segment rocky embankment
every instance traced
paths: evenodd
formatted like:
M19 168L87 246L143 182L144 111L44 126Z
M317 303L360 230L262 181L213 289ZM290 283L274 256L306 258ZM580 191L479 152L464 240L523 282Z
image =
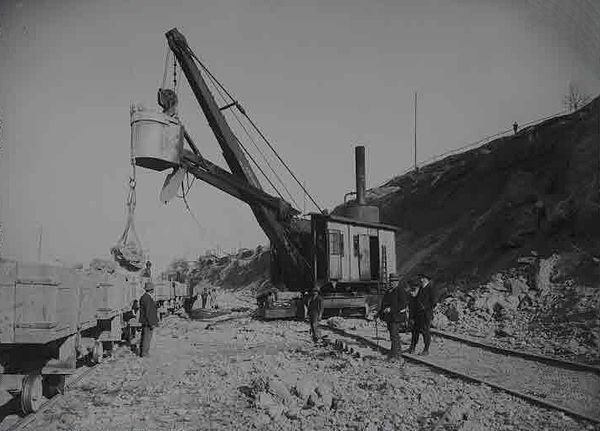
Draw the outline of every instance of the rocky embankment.
M556 356L589 363L600 364L600 289L592 285L588 285L566 275L565 271L573 271L569 266L582 256L572 255L554 255L543 260L533 256L521 260L522 266L494 275L489 282L474 289L470 286L457 286L452 293L436 306L433 325L439 329L486 339L497 345L552 356Z
M242 249L236 253L219 257L211 255L200 257L186 272L186 276L198 290L207 285L217 287L221 291L237 292L251 295L255 293L269 281L270 256L268 247L258 245L255 250Z

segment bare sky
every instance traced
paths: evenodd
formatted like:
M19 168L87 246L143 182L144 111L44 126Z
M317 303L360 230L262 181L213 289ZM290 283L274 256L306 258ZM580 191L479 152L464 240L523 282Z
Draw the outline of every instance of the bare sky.
M570 80L595 97L600 91L600 0L436 0L357 1L353 0L208 0L0 1L0 113L2 119L0 169L0 220L2 224L2 256L28 260L36 259L39 225L44 227L43 259L87 263L94 257L106 257L124 228L129 158L129 106L131 102L154 103L156 91L162 81L166 31L177 26L200 57L245 106L323 207L333 208L353 186L353 145L367 145L368 186L376 186L412 164L413 92L419 90L419 156L421 160L508 128L516 120L522 123L562 110L562 97ZM196 225L179 199L164 207L157 199L165 175L139 169L136 227L143 244L160 268L177 256L192 258L208 248L252 247L267 241L246 205L197 181L188 200L202 227ZM187 86L182 82L180 116L205 155L224 166L217 145Z

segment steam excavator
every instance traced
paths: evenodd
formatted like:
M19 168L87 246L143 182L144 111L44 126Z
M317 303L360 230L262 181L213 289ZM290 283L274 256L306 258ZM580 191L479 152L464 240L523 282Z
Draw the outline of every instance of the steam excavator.
M233 98L191 50L185 37L175 28L166 33L168 46L174 58L174 67L178 66L185 76L220 147L229 171L205 158L177 116L176 109L176 93L160 88L158 100L164 112L150 110L140 106L133 106L130 113L132 158L137 166L157 171L173 170L167 175L160 199L166 202L176 194L180 187L185 192L184 177L189 174L248 204L258 223L270 241L272 284L288 292L297 292L299 297L318 287L324 300L324 309L337 314L358 312L369 314L375 311L380 303L382 288L388 274L396 271L395 244L395 227L379 223L379 208L365 204L365 147L356 146L356 200L344 208L343 215L333 215L323 211L303 215L281 196L273 196L264 190L248 158L254 161L228 123L224 114L226 110L233 110L252 125L256 126L239 102ZM304 308L300 298L285 307L277 307L276 302L258 299L259 313L266 318L301 316ZM209 81L221 96L228 95L224 106L219 106L209 86ZM260 130L256 129L283 164L287 167ZM299 186L307 193L303 185L298 181Z

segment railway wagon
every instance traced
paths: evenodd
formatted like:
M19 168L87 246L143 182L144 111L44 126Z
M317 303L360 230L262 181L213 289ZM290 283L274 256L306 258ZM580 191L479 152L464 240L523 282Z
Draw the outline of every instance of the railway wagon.
M164 317L166 314L174 312L182 307L184 298L188 296L188 289L186 284L181 282L164 280L160 280L154 283L154 299L156 302L160 318Z
M103 344L121 340L121 330L127 325L126 314L131 310L131 302L137 293L133 281L121 276L111 277L95 274L91 275L65 268L39 263L27 263L0 259L0 388L19 395L21 408L24 413L35 412L43 400L43 396L51 396L64 390L65 376L75 372L78 358L89 353L96 362L102 360Z
M171 287L171 282L165 281L159 281L154 284L154 299L156 303L159 316L159 319L162 319L168 312L170 307L169 306L172 298Z
M102 342L99 346L112 348L113 344L122 340L124 334L130 334L128 326L138 327L139 326L132 309L133 301L141 296L140 288L140 284L135 275L127 275L119 273L107 274L100 273L93 276L96 283L96 310L95 314L97 339Z

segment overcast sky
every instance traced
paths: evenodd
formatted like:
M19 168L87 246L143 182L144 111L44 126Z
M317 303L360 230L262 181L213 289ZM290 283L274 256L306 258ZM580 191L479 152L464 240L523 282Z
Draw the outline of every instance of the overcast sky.
M129 160L129 107L132 102L154 103L156 91L162 81L167 30L176 26L187 38L190 45L249 112L322 207L333 208L353 186L353 145L367 145L368 186L377 185L412 165L413 91L419 90L418 158L422 160L510 127L514 120L522 123L560 111L569 80L594 97L600 92L600 0L391 0L387 1L363 0L232 0L206 1L93 0L0 1L0 104L2 143L0 162L0 220L2 224L1 256L29 260L36 259L39 227L44 225L43 259L88 263L93 257L106 257L124 228ZM177 255L192 258L208 248L254 247L267 241L246 205L203 183L196 182L188 199L201 227L194 222L179 199L165 206L157 200L165 174L138 169L136 228L144 246L160 269ZM206 157L225 166L217 144L187 86L182 82L180 116ZM304 199L296 193L301 210Z

